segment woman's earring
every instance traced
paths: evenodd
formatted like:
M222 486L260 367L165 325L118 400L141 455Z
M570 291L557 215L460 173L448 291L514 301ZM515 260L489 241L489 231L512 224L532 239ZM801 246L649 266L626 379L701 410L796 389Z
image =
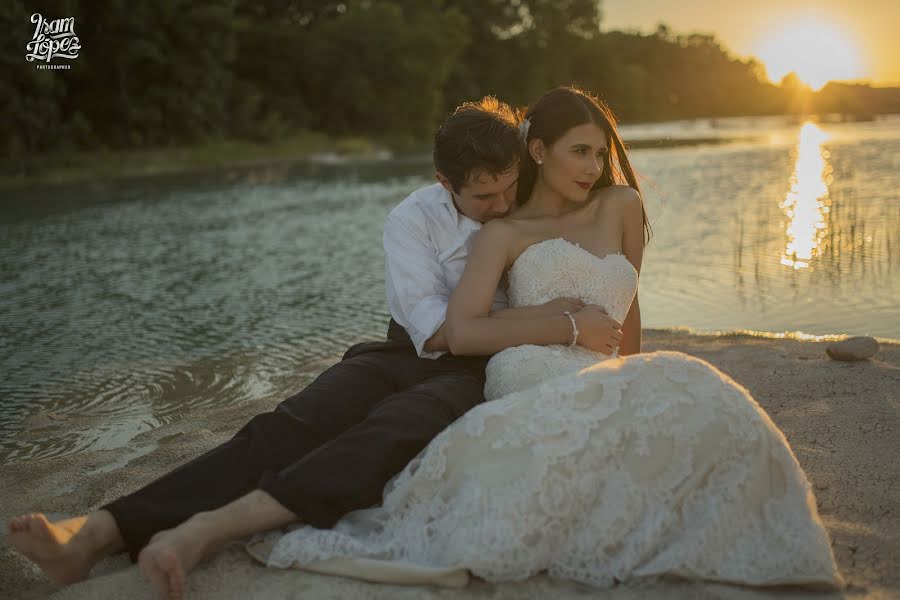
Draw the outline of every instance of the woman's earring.
M542 163L542 161L540 160L538 160L536 161L538 165L541 165Z

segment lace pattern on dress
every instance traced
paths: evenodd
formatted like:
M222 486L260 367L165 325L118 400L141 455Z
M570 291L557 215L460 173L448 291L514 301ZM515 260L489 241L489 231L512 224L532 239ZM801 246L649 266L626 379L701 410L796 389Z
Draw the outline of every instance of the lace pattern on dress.
M601 587L632 579L667 574L749 584L817 583L835 586L842 583L808 481L782 433L742 386L705 361L677 352L658 352L611 359L579 348L520 346L497 354L488 365L487 402L469 411L439 435L385 486L382 506L350 512L330 531L299 525L254 536L274 543L266 564L275 567L320 567L333 557L361 557L423 567L459 567L490 581L517 581L544 570L550 575ZM559 296L575 296L605 306L612 316L623 320L637 287L636 272L622 255L598 258L563 240L546 240L525 250L510 270L512 305L537 304Z

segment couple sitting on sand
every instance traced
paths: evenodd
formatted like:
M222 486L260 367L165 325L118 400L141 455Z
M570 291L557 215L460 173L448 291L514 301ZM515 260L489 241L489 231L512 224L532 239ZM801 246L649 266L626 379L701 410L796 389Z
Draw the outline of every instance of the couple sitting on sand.
M545 93L523 114L492 98L459 106L434 135L436 184L415 191L388 214L384 230L387 297L392 317L387 341L358 343L305 389L252 419L226 442L143 487L88 514L51 523L41 513L16 517L8 524L12 544L60 584L82 581L103 556L124 550L166 598L182 597L191 568L232 540L244 540L249 553L271 568L293 567L380 582L463 586L471 574L496 582L525 579L539 572L601 587L629 580L667 575L751 585L790 584L841 587L842 582L807 479L783 434L745 389L707 362L678 352L642 353L637 279L650 230L638 185L610 110L593 95L570 86Z

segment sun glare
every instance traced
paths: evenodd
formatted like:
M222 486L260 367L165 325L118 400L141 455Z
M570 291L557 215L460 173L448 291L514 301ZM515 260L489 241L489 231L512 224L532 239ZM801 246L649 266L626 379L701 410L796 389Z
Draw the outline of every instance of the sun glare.
M795 72L800 79L817 91L829 81L858 79L865 75L858 49L848 35L838 27L826 22L810 19L805 19L786 24L771 32L756 45L754 53L762 60L772 81L777 82L791 71Z
M814 123L806 122L800 130L795 169L791 179L791 188L781 206L789 220L786 231L788 241L780 263L798 269L809 268L812 260L822 252L822 244L827 230L831 201L829 197L828 180L832 169L826 160L829 156L828 152L822 149L822 145L830 137Z

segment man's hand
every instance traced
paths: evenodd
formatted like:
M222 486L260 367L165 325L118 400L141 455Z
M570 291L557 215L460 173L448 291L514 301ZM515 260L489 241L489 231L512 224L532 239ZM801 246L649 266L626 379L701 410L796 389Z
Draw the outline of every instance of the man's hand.
M445 325L443 322L438 330L423 344L423 351L428 352L446 352L450 350L446 340L445 329Z
M604 308L598 305L588 304L573 314L579 332L577 343L587 348L610 356L615 348L621 343L622 337L621 324L607 314Z

